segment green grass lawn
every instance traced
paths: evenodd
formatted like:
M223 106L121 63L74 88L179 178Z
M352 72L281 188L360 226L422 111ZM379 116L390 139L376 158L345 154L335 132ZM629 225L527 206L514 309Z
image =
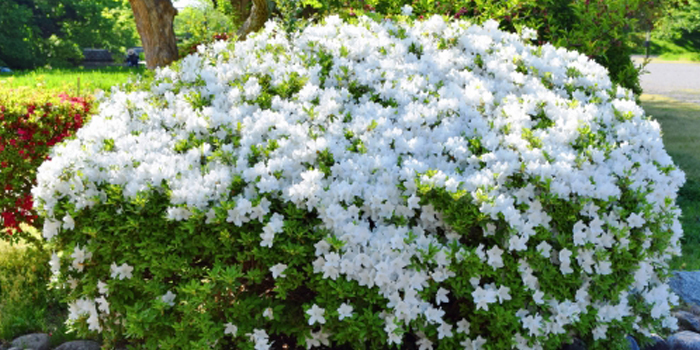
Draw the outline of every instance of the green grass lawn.
M654 56L654 60L670 61L700 62L700 36L696 33L687 33L675 39L669 39L651 38L650 55ZM646 55L646 48L641 44L645 41L644 33L636 33L636 45L633 50L633 54Z
M59 92L65 92L74 95L89 95L93 93L97 90L102 90L108 92L112 86L125 83L132 77L136 77L137 74L142 74L147 70L143 67L137 68L130 68L118 66L95 68L47 69L41 69L26 71L17 71L10 73L0 73L0 89L16 89L21 88L45 90Z
M642 105L647 114L658 120L662 127L664 144L669 154L677 165L686 173L687 183L681 188L677 202L683 211L681 221L684 230L683 247L683 256L674 259L671 264L672 269L695 270L700 270L700 105L685 103L675 100L655 95L641 95Z
M677 43L671 41L655 40L652 46L652 54L658 55L658 58L662 60L685 61L697 62L700 61L700 52L697 51L697 48L693 47L689 44L685 45Z

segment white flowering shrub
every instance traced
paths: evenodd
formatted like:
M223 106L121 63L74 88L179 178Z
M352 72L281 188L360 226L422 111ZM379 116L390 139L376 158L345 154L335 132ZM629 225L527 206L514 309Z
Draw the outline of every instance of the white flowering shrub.
M262 349L283 347L388 348L401 345L421 349L555 349L575 336L584 339L591 348L610 349L626 347L625 334L640 336L676 326L669 309L677 300L666 284L668 258L679 253L679 210L674 202L684 176L664 150L658 123L650 119L626 91L612 86L603 67L572 51L528 45L530 31L520 36L499 31L494 21L479 27L435 17L418 23L374 22L364 17L349 25L334 16L289 37L272 22L259 34L239 44L216 43L158 72L149 91L115 92L100 104L101 111L71 140L54 149L53 158L41 166L33 193L47 220L43 233L56 249L51 264L58 285L65 285L71 320L79 330L100 332L108 342L128 338L133 344L151 349L204 348Z

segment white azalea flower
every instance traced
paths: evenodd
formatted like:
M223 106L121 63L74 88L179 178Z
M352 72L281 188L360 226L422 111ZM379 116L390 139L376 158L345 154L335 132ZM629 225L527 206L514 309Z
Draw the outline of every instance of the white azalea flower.
M285 269L286 271L287 265L285 264L280 263L273 266L269 269L271 272L274 279L276 279L279 277L287 277L284 273Z
M174 299L175 301L176 296L177 295L171 292L173 291L168 291L166 294L161 297L161 300L166 304L170 306L174 306L175 304Z
M231 335L234 337L236 336L238 331L238 327L235 325L231 323L226 323L225 326L224 334L227 335Z
M132 277L132 273L134 268L124 263L118 267L115 262L110 266L111 274L111 278L122 280L125 279L129 279Z
M346 303L342 303L340 307L338 308L339 318L342 322L343 319L352 317L353 313L353 307L350 305Z
M269 307L265 309L263 313L263 317L268 318L266 319L272 320L274 318L273 313L273 312L272 308Z
M309 325L312 325L316 323L322 324L326 324L326 319L324 317L325 309L321 308L317 305L315 304L314 303L310 309L306 311L306 314L310 316L308 321Z

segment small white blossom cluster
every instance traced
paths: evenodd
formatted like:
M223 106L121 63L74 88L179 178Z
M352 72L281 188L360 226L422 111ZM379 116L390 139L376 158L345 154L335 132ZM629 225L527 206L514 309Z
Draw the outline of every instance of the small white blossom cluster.
M99 280L96 285L99 296L93 299L87 298L82 298L74 301L69 304L69 310L68 321L74 321L83 316L88 316L87 320L88 329L93 331L102 332L103 328L100 321L110 315L110 304L107 298L109 295L109 289L107 284ZM85 247L81 248L80 245L76 245L71 256L73 260L69 268L74 271L79 272L83 272L84 268L84 263L92 258L92 253L88 251ZM111 278L122 280L126 278L130 280L134 268L125 263L119 266L112 262L111 268ZM52 274L52 281L56 282L57 278L61 273L61 265L60 258L57 253L53 252L50 259L49 263ZM169 291L162 298L163 302L171 306L174 305L175 294ZM71 289L77 288L78 281L71 277L69 281ZM117 317L115 322L120 323L119 318Z
M69 304L69 310L68 321L74 321L83 316L88 316L87 320L88 329L93 331L102 332L103 328L101 324L100 320L110 315L110 305L106 298L109 294L107 285L99 280L98 285L99 296L93 299L83 298L76 300Z
M267 350L271 349L272 343L269 339L269 336L264 329L254 329L253 333L246 334L254 344L254 350ZM229 329L227 325L227 330Z
M101 103L101 111L71 140L55 148L52 158L40 167L33 194L47 216L44 232L47 240L75 224L54 209L61 200L70 203L78 212L100 204L106 185L119 185L127 199L166 183L171 207L162 216L172 221L186 221L198 213L205 213L208 224L241 226L256 220L263 224L259 246L270 249L283 231L284 215L271 210L271 201L282 201L318 214L324 228L345 244L338 250L325 239L315 243L314 272L329 280L343 278L377 290L387 301L383 320L389 343L402 343L401 331L419 323L437 329L437 338L418 337L420 349L432 349L433 342L454 337L466 348L478 349L490 341L487 334L472 334L468 319L449 319L442 307L458 298L446 282L464 277L475 312L489 312L494 305L509 306L523 328L510 336L517 349L541 349L540 341L549 335L564 334L585 315L596 312L595 338L605 339L609 324L638 314L627 302L628 291L606 300L589 293L595 278L615 273L614 255L640 243L646 254L635 261L633 290L650 306L650 316L673 328L670 307L676 300L661 277L669 257L680 253L681 229L674 200L684 178L663 148L659 124L645 116L627 91L613 87L604 68L577 53L549 46L532 47L516 35L501 32L493 20L480 27L436 17L410 24L360 18L358 26L346 24L334 16L289 38L273 23L230 51L222 41L184 58L177 69L159 69L151 91L115 92ZM423 197L425 187L444 190L456 199L468 196L482 217L477 241L467 240L446 223L445 215ZM540 260L556 267L557 278L581 277L575 295L561 299L543 286ZM493 274L515 270L517 283L490 279L454 268L462 261L473 258ZM555 209L544 197L582 205L570 227L559 225ZM279 89L292 79L303 79L303 86L289 96L265 96L264 85ZM331 321L323 306L315 304L305 312L311 328ZM266 330L258 329L248 335L258 350L271 346ZM237 140L217 145L205 142L184 150L177 147L189 140L225 139L237 136ZM328 345L327 327L306 339L309 346ZM77 301L70 315L93 314L92 301ZM131 278L133 267L111 266L112 279ZM80 270L90 254L75 246L73 267ZM353 306L345 302L337 311L340 321L353 318ZM268 267L273 279L285 278L286 263ZM655 231L670 239L669 246L655 250ZM229 186L238 175L246 184L243 190L232 194ZM526 305L513 306L513 293L528 293ZM215 214L222 203L228 203L225 219ZM320 64L321 53L332 56L332 65ZM427 297L421 293L437 283L436 294ZM228 322L225 333L235 335L238 327ZM322 163L323 153L333 155L331 164ZM637 316L640 329L646 333L646 322ZM163 302L172 303L175 295L164 295ZM529 40L535 32L526 30L522 37ZM416 260L428 268L413 268ZM271 149L258 155L256 149Z

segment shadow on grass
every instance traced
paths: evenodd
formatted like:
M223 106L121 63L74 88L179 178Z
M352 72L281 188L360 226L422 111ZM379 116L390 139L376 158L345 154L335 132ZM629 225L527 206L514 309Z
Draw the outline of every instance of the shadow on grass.
M653 38L651 41L650 54L662 60L696 62L700 61L700 52L698 52L700 47L700 33L696 32L691 33L683 32L681 36L675 39L667 39ZM643 39L639 36L637 40L637 45L634 49L634 53L644 55L646 50L642 45Z
M642 95L641 100L646 113L654 118L661 124L664 143L667 151L674 161L686 174L686 184L680 189L677 203L682 210L681 223L684 230L684 236L682 240L683 256L672 259L671 264L671 269L700 270L700 105L687 103L664 97L653 95Z
M700 270L700 183L690 179L679 192L677 203L682 209L681 225L683 225L684 235L682 242L683 256L672 259L671 267L675 269L690 270Z

